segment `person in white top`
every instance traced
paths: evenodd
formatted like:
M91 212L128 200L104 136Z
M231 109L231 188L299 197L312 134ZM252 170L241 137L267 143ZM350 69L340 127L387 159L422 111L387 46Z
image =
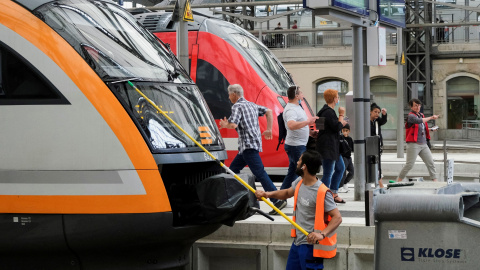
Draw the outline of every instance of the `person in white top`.
M309 126L313 124L318 117L316 116L308 117L300 104L304 97L298 86L292 86L288 88L287 93L289 100L288 104L284 107L283 117L287 133L285 140L285 145L284 147L289 159L289 166L287 174L283 181L282 185L280 189L285 189L290 188L292 183L298 176L295 174L296 164L302 153L306 151L306 145L311 134Z

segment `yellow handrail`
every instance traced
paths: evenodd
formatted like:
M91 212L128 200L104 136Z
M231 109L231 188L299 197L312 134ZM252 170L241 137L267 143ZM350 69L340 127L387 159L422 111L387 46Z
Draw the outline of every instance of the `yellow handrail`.
M255 190L247 183L232 171L224 164L220 161L206 149L197 141L191 136L172 119L142 92L129 81L126 82L131 86L144 98L156 109L166 118L173 124L189 138L215 161L223 168L232 175L241 183L247 188L255 194ZM260 198L266 203L295 227L299 230L306 235L309 233L307 232L295 222L287 216L279 209L266 199L265 197Z

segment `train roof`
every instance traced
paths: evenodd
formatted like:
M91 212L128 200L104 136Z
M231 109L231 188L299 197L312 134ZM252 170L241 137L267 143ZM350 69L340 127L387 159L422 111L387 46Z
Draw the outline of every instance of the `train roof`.
M25 8L30 11L32 11L43 5L51 2L55 2L55 0L12 0L12 1L17 3L24 7ZM101 2L103 1L104 2L106 1L100 0L96 0ZM114 2L109 2L112 3L116 3Z

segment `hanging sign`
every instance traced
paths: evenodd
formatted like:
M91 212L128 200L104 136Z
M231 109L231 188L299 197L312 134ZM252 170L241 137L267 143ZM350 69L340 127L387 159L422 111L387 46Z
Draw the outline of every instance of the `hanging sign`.
M193 17L193 13L191 9L190 1L188 0L186 0L186 2L185 6L183 19L184 21L188 21L192 22L194 21Z

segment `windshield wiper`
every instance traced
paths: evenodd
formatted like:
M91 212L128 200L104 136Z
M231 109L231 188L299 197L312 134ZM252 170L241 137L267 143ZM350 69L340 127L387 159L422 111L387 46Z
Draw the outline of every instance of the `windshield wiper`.
M105 83L109 85L126 82L129 81L134 81L138 82L139 81L143 81L142 79L137 77L125 78L117 78L111 77L109 78L102 78L102 79Z
M167 69L168 75L168 80L170 81L174 81L180 74L177 69L177 59L173 53L172 51L169 43L164 43L161 39L154 35L158 42L159 42L168 49L168 53L173 63L173 72ZM161 59L163 59L162 57Z
M173 73L169 71L169 81L171 78L171 82L172 81L177 78L180 74L177 69L177 60L170 47L170 44L166 43L168 44L164 44L167 48L172 61L173 61L173 69L174 67Z

